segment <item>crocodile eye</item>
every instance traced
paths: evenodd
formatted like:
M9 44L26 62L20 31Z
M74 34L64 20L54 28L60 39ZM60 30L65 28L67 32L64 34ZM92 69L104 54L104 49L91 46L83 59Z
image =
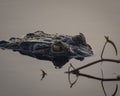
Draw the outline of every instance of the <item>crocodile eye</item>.
M54 45L53 46L53 50L55 51L59 51L57 52L61 51L61 50L60 46Z

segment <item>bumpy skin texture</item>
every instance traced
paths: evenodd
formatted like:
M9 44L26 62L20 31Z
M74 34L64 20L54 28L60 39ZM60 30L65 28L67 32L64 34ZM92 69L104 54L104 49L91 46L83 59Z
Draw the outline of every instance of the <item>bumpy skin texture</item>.
M81 33L78 35L73 36L63 35L51 34L47 34L42 31L35 31L37 32L27 34L22 38L17 38L13 37L8 40L10 41L0 41L0 48L3 49L10 49L14 51L17 51L23 55L31 56L32 57L42 60L47 60L52 61L55 66L56 67L60 68L67 63L70 59L74 58L78 60L84 60L85 57L92 56L93 54L93 53L92 49L90 45L86 43L86 40L83 34Z

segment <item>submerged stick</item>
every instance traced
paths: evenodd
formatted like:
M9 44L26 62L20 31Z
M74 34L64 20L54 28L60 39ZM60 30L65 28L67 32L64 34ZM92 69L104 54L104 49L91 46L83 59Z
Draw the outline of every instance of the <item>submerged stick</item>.
M120 63L120 60L110 59L101 59L94 61L83 66L75 69L68 72L68 71L64 73L74 73L74 72L88 67L96 64L100 62L111 62Z
M99 81L120 81L120 78L100 78L100 77L92 76L92 75L84 74L84 73L79 73L79 74L77 74L78 76L83 76L83 77L86 77L91 79L94 79ZM75 74L76 75L76 74Z

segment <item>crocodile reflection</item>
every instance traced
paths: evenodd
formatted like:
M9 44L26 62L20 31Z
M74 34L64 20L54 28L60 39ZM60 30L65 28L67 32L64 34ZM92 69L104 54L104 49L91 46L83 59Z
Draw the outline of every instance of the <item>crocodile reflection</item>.
M93 55L93 52L91 47L88 43L87 45L85 37L81 32L79 35L71 36L65 35L49 34L48 34L42 31L38 31L31 33L27 34L22 38L17 38L13 37L8 40L10 41L0 41L0 48L3 49L10 49L16 52L16 51L22 54L22 55L26 55L32 57L42 60L47 60L52 61L54 65L56 68L60 68L67 63L70 59L74 58L81 61L84 60L85 57L88 57Z

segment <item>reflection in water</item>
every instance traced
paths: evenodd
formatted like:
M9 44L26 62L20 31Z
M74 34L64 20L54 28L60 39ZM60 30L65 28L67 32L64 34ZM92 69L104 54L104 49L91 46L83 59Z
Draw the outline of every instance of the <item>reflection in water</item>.
M116 46L114 42L110 40L108 36L105 36L106 41L104 45L100 56L102 58L100 60L94 61L78 68L76 70L75 68L71 63L69 69L68 67L68 72L64 72L67 73L68 73L68 80L70 84L70 88L77 82L78 78L78 76L82 76L96 80L102 81L101 82L102 89L103 91L105 96L107 96L107 93L105 89L104 82L105 81L109 81L107 82L112 81L120 81L120 79L119 75L115 78L104 78L104 75L102 67L101 68L102 78L86 74L80 72L80 70L88 67L98 63L99 63L100 61L102 66L103 62L107 61L108 62L120 63L120 60L112 59L106 59L103 57L104 51L106 47L106 46L109 42L113 47L115 50L116 55L118 55L117 47ZM76 75L76 80L73 82L71 82L70 74L72 74ZM115 96L117 94L118 88L118 84L116 84L116 88L112 96ZM74 69L70 71L70 68L72 68Z

